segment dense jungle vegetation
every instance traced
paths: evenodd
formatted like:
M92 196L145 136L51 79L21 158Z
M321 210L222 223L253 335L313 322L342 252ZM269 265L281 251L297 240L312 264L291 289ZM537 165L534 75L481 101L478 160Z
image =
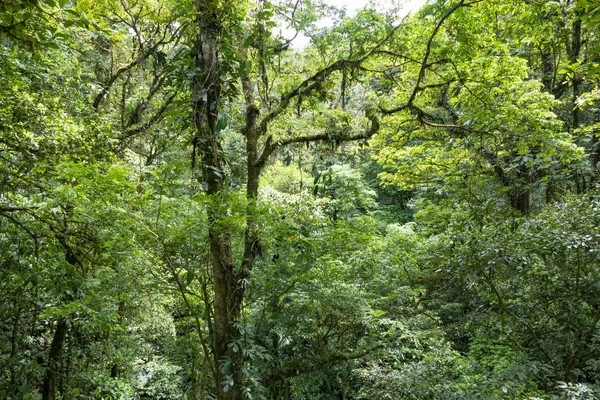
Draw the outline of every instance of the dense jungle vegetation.
M0 5L0 398L4 399L371 400L398 399L599 399L600 387L600 4L595 0L433 0L409 16L396 2L374 1L352 14L320 0L1 0Z

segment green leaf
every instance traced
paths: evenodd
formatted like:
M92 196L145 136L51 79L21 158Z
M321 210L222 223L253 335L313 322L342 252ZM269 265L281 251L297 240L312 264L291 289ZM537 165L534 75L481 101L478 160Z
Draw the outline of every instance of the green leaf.
M216 124L214 129L216 134L220 133L221 131L227 127L228 121L227 115L223 114L219 114L219 116Z
M188 269L186 275L186 281L187 285L190 285L192 282L194 278L194 270L192 269Z

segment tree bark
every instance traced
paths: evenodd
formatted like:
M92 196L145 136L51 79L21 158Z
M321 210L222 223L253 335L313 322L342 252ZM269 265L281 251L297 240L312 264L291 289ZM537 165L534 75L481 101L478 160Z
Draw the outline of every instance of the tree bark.
M15 367L16 363L14 362L16 357L18 348L19 326L23 309L19 306L20 296L16 296L14 303L14 307L16 310L11 337L11 349L9 357L10 365L10 390L12 390L16 387L17 379L17 373Z
M530 193L529 189L525 188L516 188L510 197L511 199L511 204L512 208L521 212L525 214L529 212L530 208Z
M581 19L577 18L572 25L572 34L570 42L567 43L567 50L570 64L574 64L578 62L581 49ZM577 101L579 94L579 86L581 79L579 76L575 75L572 80L572 107L573 105L572 114L572 130L579 128L580 122L580 109L577 105Z
M591 148L591 155L590 159L592 171L591 184L592 189L594 185L598 180L600 159L600 142L596 132L593 132L591 136L592 141Z
M339 60L315 73L290 91L282 95L276 106L271 108L268 96L268 79L266 67L261 69L261 76L265 91L265 102L269 112L259 120L260 110L255 103L256 86L243 67L240 72L245 104L245 115L243 133L245 139L247 163L246 189L247 205L245 212L246 226L243 255L239 263L234 262L232 250L232 237L219 224L227 215L227 204L219 197L227 191L220 135L215 130L219 115L219 108L221 61L219 57L222 29L218 7L223 7L213 0L196 0L196 13L199 32L193 52L196 65L196 74L191 84L193 113L196 132L194 140L193 166L197 155L202 162L203 176L206 192L212 198L208 210L208 239L213 278L213 356L216 369L215 379L218 400L234 400L242 399L244 392L243 360L241 335L235 324L241 316L245 286L257 257L261 256L261 246L256 214L260 174L271 154L281 147L295 143L306 143L318 141L331 141L329 134L322 134L286 137L275 140L269 135L262 145L260 139L266 137L269 124L281 115L295 98L313 95L333 73L359 67L385 43L390 39L399 26L394 27L386 37L360 58ZM379 120L374 110L366 110L370 125L364 133L334 137L335 141L352 141L371 138L379 129ZM432 37L453 11L465 4L461 1L446 14L436 27ZM238 49L238 55L244 62L248 58L246 46L242 45ZM420 80L427 65L427 54L422 66ZM413 94L413 98L423 88L417 88Z
M213 351L216 373L217 398L221 400L241 399L242 379L240 349L229 344L236 340L237 334L233 322L240 316L243 287L238 278L233 260L231 238L217 223L223 218L221 205L217 199L208 210L209 226L209 245L214 284L214 336ZM214 3L207 0L198 0L196 4L197 9L199 33L194 51L197 73L192 83L192 100L194 120L197 133L195 140L200 157L202 161L207 194L212 197L221 194L225 187L222 151L219 139L215 133L215 126L219 115L220 80L220 70L219 47L221 28Z
M48 362L45 375L42 396L42 400L54 400L56 395L56 391L58 379L60 372L62 352L69 326L68 320L65 318L60 318L58 321L49 353Z

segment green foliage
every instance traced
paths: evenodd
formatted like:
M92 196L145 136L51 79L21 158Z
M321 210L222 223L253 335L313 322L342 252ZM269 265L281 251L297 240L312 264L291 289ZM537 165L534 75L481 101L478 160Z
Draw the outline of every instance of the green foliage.
M397 8L374 2L353 15L319 1L206 1L220 26L216 51L221 59L218 105L207 114L214 119L214 142L199 138L190 85L206 78L193 54L197 50L198 20L206 17L189 1L5 1L0 3L0 375L0 398L39 399L45 383L54 372L56 399L212 399L224 386L233 393L238 378L227 372L219 382L219 369L233 370L232 357L215 361L215 264L225 263L234 298L243 291L227 347L240 356L243 399L592 399L600 396L600 225L598 113L600 109L598 56L600 13L595 1L537 1L433 2L405 20ZM248 166L251 115L258 118L257 164ZM304 33L312 42L303 49L294 49L282 26ZM262 166L257 199L248 193L250 168ZM218 177L218 191L208 195L207 171ZM216 259L215 235L232 259ZM212 165L207 152L223 161L221 168Z
M314 179L315 187L315 191L323 197L326 202L325 211L335 220L340 218L345 219L367 212L375 208L376 204L375 199L376 194L375 191L365 186L359 171L353 170L348 166L344 165L333 165L326 170L318 173Z

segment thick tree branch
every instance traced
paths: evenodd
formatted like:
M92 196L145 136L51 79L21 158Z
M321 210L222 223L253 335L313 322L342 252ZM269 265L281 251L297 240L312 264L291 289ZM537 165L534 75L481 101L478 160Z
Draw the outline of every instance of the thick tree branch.
M13 216L13 214L10 214L0 209L0 217L3 217L12 222L14 225L19 227L29 235L34 241L43 236L36 233L35 233L24 223L18 219ZM8 212L12 211L14 210L8 210L10 211Z
M406 103L398 107L391 109L382 109L383 114L392 114L411 108L418 93L428 88L420 85L424 79L426 70L437 62L433 63L429 63L429 58L431 54L433 41L439 31L444 23L455 11L464 6L468 6L483 0L476 0L466 4L464 0L461 0L447 11L438 22L434 28L427 42L425 53L421 62L421 65L414 88ZM427 86L431 88L431 85Z
M140 55L128 64L118 69L104 85L100 91L96 96L93 102L93 109L97 110L103 98L107 94L114 83L122 74L128 71L133 68L137 65L142 61L143 57Z
M373 55L377 53L380 49L393 35L401 25L401 23L391 30L389 34L363 56L357 59L345 59L339 60L319 71L299 84L296 88L283 95L277 107L263 118L260 124L260 135L267 133L269 123L273 121L285 111L294 98L311 93L320 86L322 82L334 73L334 72L358 67Z
M122 139L126 139L143 132L150 128L153 125L159 122L164 117L164 113L177 95L177 93L174 93L170 96L169 96L159 110L146 122L138 127L129 129L124 131L122 135Z
M148 95L142 100L137 103L134 109L129 116L129 120L126 124L122 125L124 129L128 129L137 123L140 116L145 106L149 104L154 97L163 86L163 85L166 80L166 75L158 75L154 77L154 78L149 89ZM121 107L122 105L122 115L125 111L125 100L125 93L124 91Z
M29 211L33 209L30 207L24 207L6 206L0 205L0 212L10 212Z
M380 127L380 121L376 114L372 111L367 111L367 117L371 122L369 128L364 132L356 135L332 134L328 132L313 135L290 137L279 139L274 142L271 135L268 137L260 157L257 162L259 169L263 167L271 154L279 148L290 144L299 143L307 143L319 141L334 141L345 142L356 141L365 139L369 139L379 131Z

